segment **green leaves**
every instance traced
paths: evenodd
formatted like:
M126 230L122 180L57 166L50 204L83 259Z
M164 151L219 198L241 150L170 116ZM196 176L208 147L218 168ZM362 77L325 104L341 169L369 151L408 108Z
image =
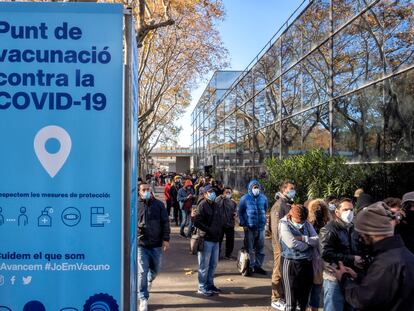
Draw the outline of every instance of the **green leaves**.
M347 165L344 157L331 156L323 150L318 150L314 149L302 155L297 155L281 160L278 158L269 158L265 160L265 164L268 177L262 181L269 199L273 198L275 193L279 190L279 183L283 180L287 179L295 181L297 193L295 200L299 203L304 203L307 199L323 198L329 195L344 196L352 196L353 192L359 187L364 180L364 174L360 166Z

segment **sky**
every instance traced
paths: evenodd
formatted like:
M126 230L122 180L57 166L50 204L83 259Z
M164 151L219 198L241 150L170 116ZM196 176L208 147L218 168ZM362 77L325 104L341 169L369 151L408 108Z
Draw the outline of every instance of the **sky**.
M229 51L230 65L226 70L244 70L268 42L281 26L286 22L289 17L304 0L223 0L226 15L224 21L218 24L218 28L224 45ZM177 124L183 128L179 136L178 141L179 146L187 147L191 145L191 120L191 114L213 73L203 77L206 82L200 83L199 87L192 92L192 101L186 112L181 119L177 120Z

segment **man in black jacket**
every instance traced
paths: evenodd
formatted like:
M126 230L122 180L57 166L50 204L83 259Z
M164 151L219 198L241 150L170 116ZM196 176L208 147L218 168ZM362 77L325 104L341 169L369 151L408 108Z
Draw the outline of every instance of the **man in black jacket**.
M331 220L327 225L320 230L321 256L325 262L327 268L323 273L324 284L323 282L324 292L324 309L331 311L343 311L352 310L352 307L346 302L341 290L338 282L329 268L330 266L337 267L340 261L353 268L362 265L363 261L360 255L360 249L358 241L358 234L354 231L353 220L353 207L352 200L348 199L342 199L336 207L335 214L335 219Z
M206 185L204 188L204 196L205 200L202 200L198 206L197 209L194 221L194 226L203 232L199 234L204 236L203 250L198 252L198 261L199 265L198 274L198 293L207 296L212 296L213 294L217 294L221 291L214 285L214 274L217 266L219 255L219 243L223 228L224 223L223 216L220 209L215 201L216 199L216 195L214 189L211 185Z
M148 305L149 291L153 281L159 272L161 265L162 250L167 251L169 247L170 231L169 218L165 207L163 203L153 197L150 191L150 185L142 182L139 186L138 213L138 297L140 301L140 311L147 311Z
M220 249L219 253L221 253L221 247L225 234L226 238L225 249L225 254L224 259L234 259L231 257L234 248L235 230L234 231L235 225L235 220L237 204L232 199L232 187L224 187L224 193L217 198L216 202L220 209L221 208L225 222L222 234L220 240L219 249Z
M356 272L340 263L340 269L335 271L335 276L339 280L346 299L352 306L361 311L407 311L414 310L414 297L413 293L414 275L414 256L404 245L400 236L394 236L394 228L391 222L392 216L384 202L378 202L374 204L364 208L360 212L356 217L355 228L363 239L364 243L371 251L373 259L365 275L358 282Z
M174 182L173 182L169 191L170 197L170 203L173 208L173 214L174 220L177 226L179 226L180 225L182 220L180 210L178 198L178 192L181 188L181 177L178 175L174 177Z
M405 216L402 220L395 228L395 233L401 236L402 240L403 240L406 247L414 254L414 192L410 192L403 195L401 206Z

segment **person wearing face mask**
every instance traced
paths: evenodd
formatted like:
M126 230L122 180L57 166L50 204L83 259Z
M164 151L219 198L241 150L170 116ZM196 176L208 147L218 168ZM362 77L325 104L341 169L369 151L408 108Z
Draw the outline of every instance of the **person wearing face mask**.
M401 209L404 215L401 220L401 221L395 228L395 233L401 236L403 240L406 247L414 254L414 192L410 192L403 195L401 203Z
M361 249L358 240L358 234L355 232L353 224L353 205L351 199L346 198L339 201L335 210L335 218L320 230L321 256L325 263L325 270L323 271L324 303L324 309L330 311L346 311L353 310L352 306L347 303L340 289L339 284L335 277L330 271L330 266L338 267L340 261L353 268L362 267L363 261L361 255Z
M219 247L221 253L221 245L225 236L226 236L225 253L224 258L229 260L233 259L232 254L234 247L234 243L235 233L234 229L235 227L235 223L236 209L237 205L232 199L232 187L224 187L224 191L223 194L217 197L216 202L223 213L225 220L224 228L220 239L220 243Z
M151 193L149 184L145 183L139 183L138 214L138 222L137 226L138 230L138 297L140 301L140 311L147 311L148 307L149 289L150 291L153 282L160 270L161 266L161 261L162 251L167 251L169 247L170 233L170 229L169 220L166 209L163 203L155 198Z
M286 300L285 311L296 311L297 305L301 311L306 311L308 303L309 295L311 290L313 277L313 268L312 261L314 250L319 244L319 238L313 226L307 221L308 211L304 206L297 204L293 204L288 214L279 221L279 236L282 249L282 254L281 271L283 278L284 289Z
M405 246L400 236L394 234L394 226L392 223L393 216L384 202L377 202L361 210L356 217L355 226L355 230L359 233L363 240L365 245L370 249L373 259L365 274L359 277L355 271L341 262L339 264L339 269L333 270L335 276L340 283L342 291L347 302L352 305L358 310L363 311L408 311L414 309L414 297L413 293L414 275L414 256Z
M183 187L179 189L177 197L180 206L181 218L180 231L180 235L184 237L191 237L192 224L190 215L192 206L195 198L194 194L193 185L190 179L187 179L185 182ZM186 236L185 232L185 227L188 226L188 231Z
M279 190L274 197L276 201L272 207L270 213L270 225L269 227L271 232L274 263L272 275L272 289L271 306L277 310L284 310L285 304L285 300L282 281L280 264L281 260L281 246L279 241L278 232L279 219L283 218L290 211L291 205L296 194L295 191L295 185L293 181L285 180L280 183Z
M194 221L194 226L199 229L204 237L204 244L201 251L198 252L198 262L199 266L198 273L198 292L196 293L206 296L210 296L222 292L214 284L214 275L217 265L219 257L219 241L223 231L224 221L222 212L215 201L216 197L215 191L211 185L206 185L204 188L204 200L200 201L195 214Z
M245 276L250 276L254 273L265 275L268 273L262 268L265 256L264 251L265 232L266 216L266 212L268 208L268 201L266 196L261 193L261 184L256 180L252 180L248 186L248 193L241 197L237 210L240 221L240 226L243 227L245 235L244 242L250 258L250 266Z
M318 309L323 307L323 289L322 285L323 281L323 263L321 259L319 246L314 248L312 264L313 264L313 283L309 303L312 311L317 311ZM308 205L309 214L308 217L308 221L314 228L318 235L321 229L329 222L330 218L330 212L328 206L323 199L316 199L310 201Z

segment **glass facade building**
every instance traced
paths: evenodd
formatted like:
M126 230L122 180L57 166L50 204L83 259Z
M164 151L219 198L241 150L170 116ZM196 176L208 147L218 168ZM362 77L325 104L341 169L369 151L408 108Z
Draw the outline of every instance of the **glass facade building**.
M349 163L386 163L414 161L414 0L370 0L315 0L304 3L297 12L277 33L244 72L217 72L212 80L223 75L233 76L226 82L231 84L221 88L209 85L192 113L194 166L201 171L207 166L212 166L215 173L227 184L242 190L251 178L260 176L264 171L263 162L266 157L276 156L281 158L303 153L312 148L321 148L332 154L345 156Z

